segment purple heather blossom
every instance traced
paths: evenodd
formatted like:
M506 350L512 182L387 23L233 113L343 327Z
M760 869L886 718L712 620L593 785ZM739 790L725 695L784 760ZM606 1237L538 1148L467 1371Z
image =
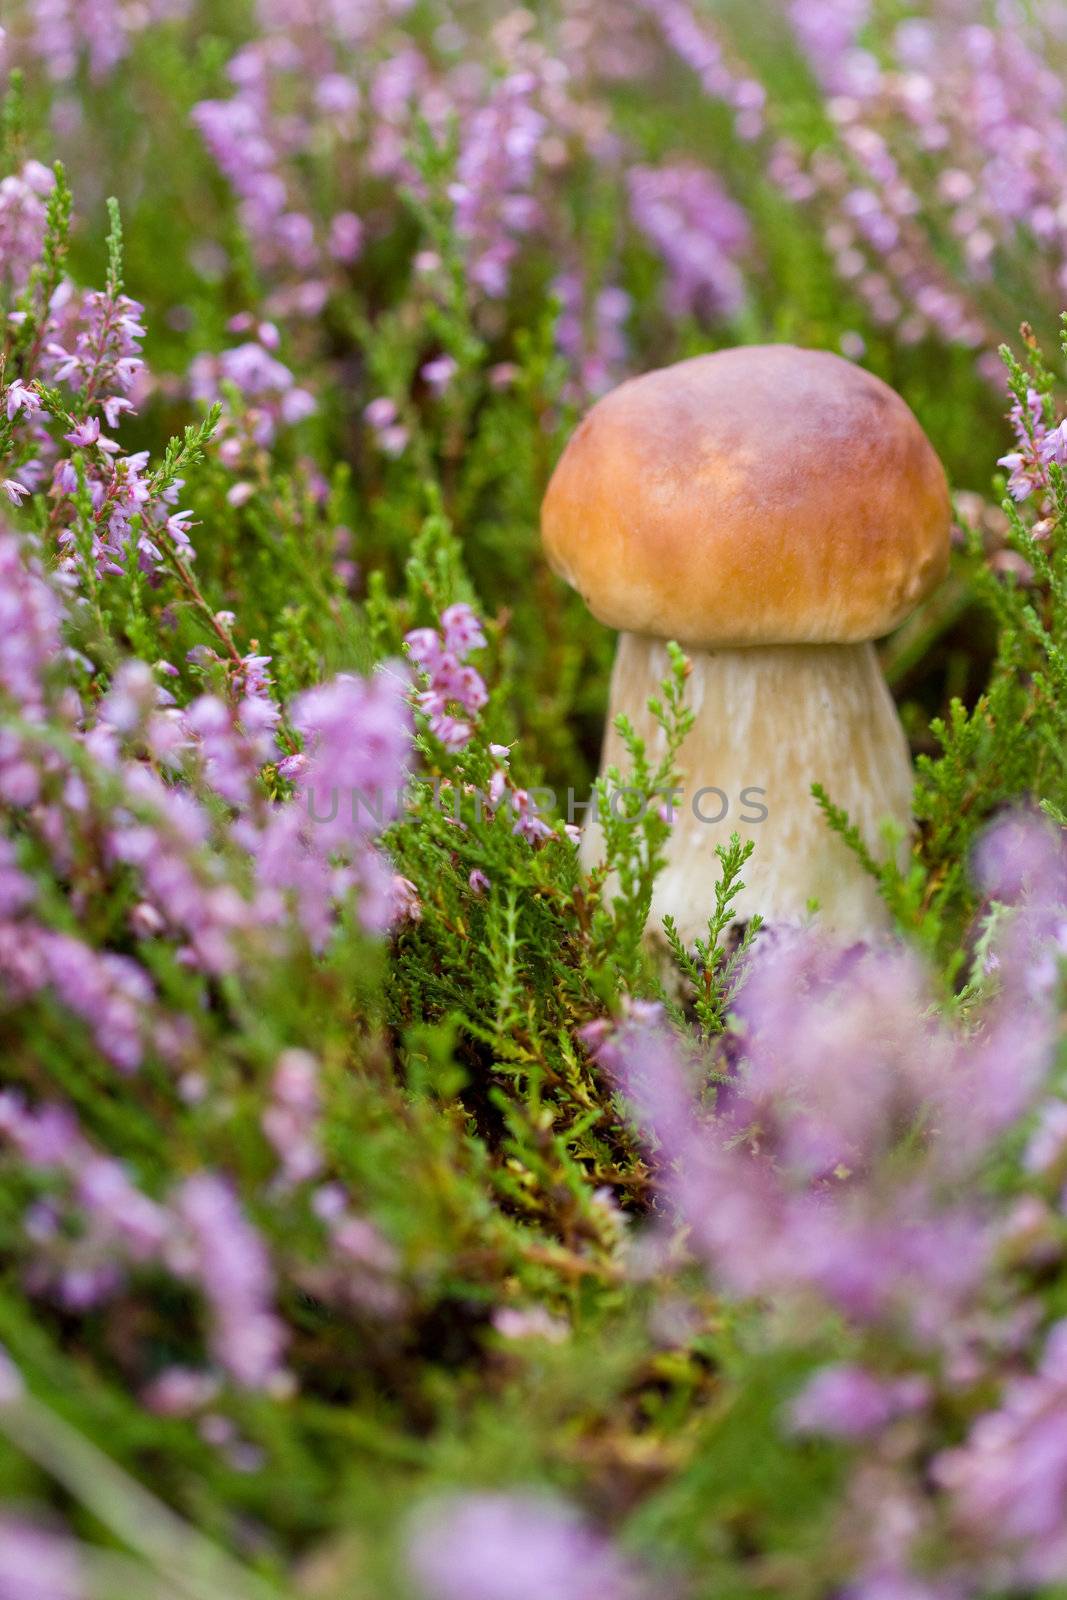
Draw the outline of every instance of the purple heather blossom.
M871 68L870 59L858 46L858 36L870 13L870 0L790 0L789 18L813 69L828 90L839 93L849 92L868 80Z
M629 173L630 204L635 223L661 253L666 267L666 305L671 315L717 316L734 314L743 301L743 280L736 261L748 245L749 231L746 217L712 173L690 161L660 167L634 166Z
M806 1385L790 1407L791 1424L798 1432L817 1433L839 1438L856 1439L875 1433L897 1417L923 1405L928 1397L928 1387L917 1377L889 1380L877 1377L860 1366L840 1364L822 1368Z
M346 265L355 262L360 256L364 240L364 226L358 216L351 212L338 212L331 221L329 237L329 251L335 260Z
M171 1229L170 1219L164 1208L143 1194L132 1182L120 1162L101 1156L87 1155L78 1165L76 1192L78 1201L95 1225L103 1225L110 1238L120 1242L126 1254L134 1261L148 1261L156 1258L169 1238Z
M116 389L122 396L131 389L143 366L139 351L145 330L142 325L143 306L116 290L86 292L80 306L81 318L71 349L54 339L47 346L48 369L54 382L61 382L82 393L84 405L99 404L115 395Z
M444 647L462 661L474 650L485 646L486 640L481 622L470 606L464 603L456 603L445 609L441 616L441 626L444 637Z
M216 695L203 695L192 703L185 714L184 724L193 737L204 765L204 778L211 788L230 804L239 809L249 805L258 769L274 752L269 725L266 730L267 742L262 749L253 746L242 736L234 709ZM277 713L275 708L272 721L276 721Z
M0 1407L9 1405L21 1398L24 1393L24 1385L21 1374L5 1349L0 1345Z
M339 1184L321 1185L312 1196L312 1209L325 1228L330 1244L330 1258L325 1266L312 1272L309 1278L315 1290L333 1303L357 1307L360 1311L381 1318L395 1317L404 1307L404 1293L398 1277L400 1261L396 1250L373 1222L352 1212L345 1192Z
M387 456L400 456L406 448L410 437L409 429L398 421L399 411L394 401L387 397L379 397L368 404L364 410L364 418L375 434L378 445Z
M1005 1588L1061 1583L1067 1575L1067 1528L1062 1511L1067 1500L1067 1324L1059 1323L1051 1330L1037 1374L1008 1381L1000 1407L981 1416L962 1446L944 1453L934 1464L936 1479L948 1493L959 1524L982 1545L992 1544L997 1557L1010 1563Z
M514 814L513 833L524 838L531 844L536 843L554 836L552 827L539 815L537 807L530 793L526 789L516 788L509 793L509 802Z
M85 420L64 436L66 441L78 447L86 448L98 442L100 438L101 431L99 418L92 417Z
M292 721L306 741L307 764L297 778L298 795L313 808L313 820L327 850L345 849L396 815L405 778L410 744L410 720L405 704L408 682L403 672L382 670L369 680L344 675L299 696L292 710ZM374 815L380 808L382 822Z
M212 1173L203 1172L186 1179L175 1197L176 1216L188 1231L191 1274L204 1292L211 1318L211 1350L218 1364L242 1387L264 1389L281 1376L281 1359L286 1331L273 1309L273 1272L264 1242L248 1221L228 1183Z
M443 393L448 387L458 371L458 364L452 356L442 355L424 364L420 370L422 377L434 392Z
M404 921L419 922L422 918L422 906L417 887L411 880L398 874L394 874L391 883L391 900L390 923L394 925Z
M72 1012L87 1023L102 1054L123 1072L133 1072L140 1064L143 1056L147 1009L154 996L153 985L144 970L129 957L95 949L71 935L41 929L34 942L42 970L58 999Z
M436 629L426 627L409 631L405 636L405 643L410 657L414 663L428 673L432 673L444 652L444 646L441 636Z
M111 727L121 736L130 736L144 729L153 711L162 700L162 692L147 664L137 660L130 660L121 664L115 673L111 688L101 701L97 711L99 720Z
M81 1160L85 1148L76 1119L67 1108L49 1103L37 1109L29 1107L21 1093L14 1090L0 1091L0 1135L11 1142L25 1161L33 1168L70 1168Z
M564 1502L547 1496L485 1492L429 1502L413 1515L407 1561L420 1592L428 1600L567 1600L643 1600L652 1593L626 1559Z
M89 1591L82 1574L75 1546L70 1539L27 1521L6 1514L0 1517L0 1600L83 1600Z
M33 880L17 867L14 845L4 836L0 834L0 919L10 919L26 909L35 900L36 892Z
M416 704L428 718L430 730L448 750L459 750L469 742L474 730L471 720L488 702L488 692L480 673L472 666L463 664L467 655L486 644L485 636L480 621L466 603L456 603L446 609L441 618L441 631L425 628L413 630L404 637L411 658L428 677L428 686L416 695Z
M740 1295L816 1293L858 1325L902 1321L920 1342L937 1342L951 1322L973 1305L996 1245L982 1205L960 1185L1007 1125L1028 1107L1047 1069L1052 1046L1045 1005L1029 1003L1020 1017L995 1002L985 1031L966 1041L936 1020L913 958L902 951L836 951L805 935L767 939L753 954L734 1005L743 1042L742 1059L713 1114L698 1114L679 1045L645 1014L626 1017L613 1035L594 1027L588 1040L662 1153L665 1187L691 1232L692 1246L725 1285ZM926 1119L948 1130L921 1143L890 1183L886 1176L903 1137Z
M394 401L387 397L379 397L368 404L364 410L364 417L370 427L379 432L394 423L398 416L398 410Z
M1040 1110L1037 1124L1028 1144L1025 1155L1025 1166L1028 1171L1041 1177L1063 1182L1067 1177L1067 1100L1049 1100Z
M39 162L29 160L17 174L10 174L0 179L0 285L17 294L24 289L33 268L39 259L46 229L46 201L55 184L54 173Z
M55 86L69 84L77 75L80 62L84 60L94 83L104 83L128 55L134 38L141 32L159 23L189 15L190 0L153 0L143 5L127 5L118 0L30 0L29 10L34 26L27 42Z
M569 1325L560 1318L554 1317L542 1306L526 1307L502 1306L494 1313L493 1324L495 1331L502 1337L509 1340L543 1339L552 1344L564 1343L569 1336Z
M93 512L90 528L92 555L99 575L123 572L132 553L144 572L157 569L163 558L160 542L169 538L191 560L183 513L173 510L180 482L157 495L153 490L146 451L124 456L118 443L101 432L100 414L113 429L135 405L127 394L147 388L139 351L143 331L140 306L113 288L101 293L80 294L65 282L53 297L39 366L42 374L54 383L66 383L74 392L73 408L77 420L64 439L83 452L78 470L69 458L58 459L57 442L39 426L30 439L35 455L21 467L21 478L31 490L50 484L51 519L61 554L60 571L76 577L84 557L71 526L80 470ZM6 402L25 415L40 404L35 391L13 389Z
M1040 814L1021 808L1013 808L1001 814L979 839L973 855L972 869L979 887L988 898L1011 906L1034 895L1042 902L1067 903L1067 861L1061 847L1059 830Z
M221 1382L214 1374L183 1367L173 1366L167 1368L154 1379L142 1394L142 1400L149 1410L160 1416L189 1416L203 1410L217 1398Z
M296 383L292 372L262 343L262 327L259 339L249 340L216 356L200 355L193 362L188 376L192 398L209 405L221 399L224 405L224 425L221 437L223 460L231 467L239 466L247 449L270 447L281 428L298 424L316 411L316 401L309 391ZM238 390L243 402L240 412L233 412L226 390Z
M1062 447L1062 437L1056 429L1051 436L1045 426L1043 398L1031 388L1028 392L1028 403L1025 413L1017 402L1012 405L1010 419L1017 441L1017 449L999 458L998 464L1008 469L1010 475L1008 489L1013 498L1021 502L1037 489L1046 489L1048 485L1047 463L1057 458Z
M474 284L493 299L505 294L521 237L540 223L540 207L532 191L539 164L541 142L548 128L545 116L534 104L540 86L533 72L518 72L496 84L486 104L473 113L463 131L452 195L456 209L456 227L470 250L469 273Z
M604 287L595 296L591 306L587 306L588 288L580 272L568 269L554 280L553 290L561 305L556 334L557 344L575 374L569 391L577 398L603 393L622 377L630 352L625 329L631 308L629 296L615 286Z
M262 1115L262 1127L280 1159L282 1181L286 1187L312 1179L320 1171L323 1159L319 1144L319 1122L321 1111L321 1093L319 1081L319 1065L315 1057L305 1050L292 1048L283 1052L278 1059L272 1080L270 1100Z
M127 1266L157 1260L172 1238L171 1217L165 1208L143 1195L117 1160L94 1153L67 1107L47 1104L36 1109L29 1107L19 1094L0 1095L0 1134L12 1144L26 1164L36 1171L66 1177L69 1199L77 1209L81 1227L72 1239L60 1229L59 1200L33 1203L23 1218L24 1232L34 1248L26 1284L33 1294L48 1294L70 1310L85 1309L107 1300L123 1283Z
M31 414L41 409L41 400L36 391L28 387L20 379L14 379L4 392L4 407L9 420L14 419L19 412Z

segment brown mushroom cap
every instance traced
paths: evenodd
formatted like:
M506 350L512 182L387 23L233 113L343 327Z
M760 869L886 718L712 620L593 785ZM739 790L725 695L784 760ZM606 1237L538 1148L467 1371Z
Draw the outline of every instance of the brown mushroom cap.
M740 347L703 356L630 380L598 402L573 435L551 479L542 510L542 540L551 566L580 592L594 615L607 626L705 648L769 644L858 642L883 636L897 626L944 575L948 566L950 507L945 472L918 422L904 401L881 380L837 355L782 345Z

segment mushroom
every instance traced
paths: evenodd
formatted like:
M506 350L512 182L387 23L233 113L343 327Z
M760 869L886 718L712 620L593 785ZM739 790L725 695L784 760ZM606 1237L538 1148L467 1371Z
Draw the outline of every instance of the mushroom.
M550 564L579 592L596 618L619 633L601 770L626 764L614 718L625 711L654 758L664 736L646 707L669 670L665 641L676 640L690 657L689 697L696 721L679 754L684 785L652 905L652 927L670 912L684 941L704 936L720 868L714 849L734 832L756 841L735 915L794 925L817 903L823 928L846 935L869 934L886 920L875 884L843 840L828 827L810 791L819 781L878 855L886 818L898 825L905 850L911 831L912 770L908 745L872 642L897 627L948 571L950 508L945 472L907 403L878 378L834 354L771 344L707 354L631 380L599 401L574 433L550 481L542 510L543 543ZM588 870L602 855L602 831L594 819L583 828L582 860Z

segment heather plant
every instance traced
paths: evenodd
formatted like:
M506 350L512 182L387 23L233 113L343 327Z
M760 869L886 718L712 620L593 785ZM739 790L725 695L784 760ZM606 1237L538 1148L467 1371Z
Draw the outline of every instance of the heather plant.
M473 4L186 4L26 0L4 15L0 257L0 1596L505 1600L854 1594L868 1600L1057 1593L1067 1579L1063 1018L1067 503L1061 296L1062 22L1054 6L563 4L529 12ZM612 641L538 559L537 507L562 441L589 398L650 363L754 338L791 338L863 358L905 392L950 465L959 524L951 579L883 651L916 754L916 836L904 867L881 866L828 785L791 803L819 808L877 877L894 937L840 950L819 929L738 928L732 911L752 846L726 847L705 935L690 947L648 918L690 706L684 652L673 648L647 746L621 727L627 765L594 790ZM583 874L574 839L596 796L606 860Z

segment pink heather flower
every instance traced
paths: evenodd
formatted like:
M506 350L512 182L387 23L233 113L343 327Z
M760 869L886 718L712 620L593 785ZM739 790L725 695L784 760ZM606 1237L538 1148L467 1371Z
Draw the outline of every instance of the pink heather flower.
M186 1179L175 1197L175 1212L189 1232L194 1276L203 1291L211 1316L211 1348L216 1361L242 1387L264 1390L281 1374L280 1361L286 1338L285 1329L272 1308L273 1274L266 1247L243 1213L229 1185L213 1173L203 1172Z
M177 1366L172 1366L165 1369L142 1393L141 1398L144 1405L156 1415L186 1417L203 1410L217 1399L220 1388L219 1379L213 1374Z
M115 673L111 689L99 704L98 717L121 735L129 736L143 728L159 701L162 692L147 664L137 659L123 662Z
M422 1507L412 1518L407 1560L421 1595L427 1600L548 1600L650 1600L653 1592L608 1541L592 1530L568 1504L549 1496L484 1492L434 1501ZM662 1587L658 1589L659 1600L665 1600Z
M271 1090L271 1099L262 1116L263 1129L280 1159L282 1180L286 1187L302 1183L317 1175L323 1165L319 1142L319 1123L321 1112L321 1093L319 1079L319 1065L315 1057L305 1050L293 1048L283 1052L276 1065Z
M16 864L15 850L10 840L0 834L0 918L11 919L32 904L36 897L36 889L32 879L20 870Z
M0 1407L14 1403L24 1395L24 1385L20 1371L4 1348L0 1345Z
M436 630L429 628L422 628L408 631L404 641L411 659L428 673L432 673L440 660L443 653L442 641Z
M0 1517L0 1600L85 1600L89 1590L81 1572L76 1549L72 1541L24 1520L6 1514Z
M495 768L491 776L489 785L488 796L491 806L497 807L507 790L508 780L506 771L501 768Z
M976 1298L997 1243L973 1191L973 1172L992 1142L1029 1104L1050 1060L1048 1025L1040 1005L1028 1004L1022 1029L1014 1013L991 1009L984 1032L963 1040L931 1015L930 998L906 952L835 951L804 935L768 940L753 953L734 1007L744 1044L742 1061L712 1117L698 1109L678 1042L648 1021L624 1020L614 1037L590 1036L590 1045L633 1105L639 1122L663 1151L665 1188L717 1280L739 1295L815 1293L858 1325L903 1319L920 1341L936 1343ZM926 1121L940 1131L921 1144L890 1186L883 1176L906 1131ZM759 1128L758 1146L750 1148L752 1128Z
M94 444L99 440L101 431L99 419L94 417L86 419L75 427L72 431L64 435L66 441L78 447L88 447Z
M433 712L429 717L430 730L446 749L453 752L462 749L469 743L474 731L471 723L443 712Z
M587 286L580 273L565 270L554 282L553 289L561 304L556 333L558 347L576 373L573 391L578 395L603 393L622 377L629 355L625 326L631 309L629 297L616 287L608 286L597 294L591 307L587 303Z
M550 825L538 814L534 803L528 791L524 789L514 789L510 796L510 801L515 817L512 833L523 837L531 844L554 836Z
M497 1309L493 1316L493 1327L500 1336L509 1340L542 1339L554 1344L565 1343L570 1333L566 1322L553 1316L543 1307L522 1308L505 1306Z
M430 388L437 393L441 393L448 387L458 370L458 363L451 356L443 355L424 364L421 370L421 375Z
M540 165L542 142L549 126L545 115L533 104L541 85L534 72L515 72L494 85L486 102L469 117L462 128L455 182L449 192L455 205L456 228L467 244L470 280L487 296L496 300L505 296L521 238L531 232L541 220L541 206L533 191Z
M217 695L202 695L190 705L185 715L185 727L195 738L203 763L204 777L211 788L234 807L241 808L249 803L259 762L259 752L252 749L242 735L231 707Z
M1067 1176L1067 1100L1050 1100L1041 1109L1037 1126L1028 1144L1025 1155L1025 1166L1028 1171L1044 1178L1061 1180Z
M21 380L16 378L7 388L4 401L7 418L12 421L21 410L28 415L40 411L42 402L38 394Z
M105 396L100 403L108 425L112 430L118 427L123 414L133 412L134 408L132 402L121 396Z
M446 704L455 703L468 713L474 714L483 708L488 700L488 692L483 679L476 669L470 665L459 666L454 657L446 652L440 658L431 677L430 689L420 698L429 712L443 710Z
M329 250L334 259L347 265L356 261L361 253L364 239L364 227L358 216L351 212L339 212L331 220L329 239Z
M105 1224L107 1236L121 1242L125 1252L134 1260L144 1262L156 1258L171 1234L171 1220L164 1208L142 1193L131 1181L120 1162L102 1156L88 1155L79 1165L76 1188L79 1203L95 1225Z
M395 874L392 879L391 888L391 911L390 922L394 925L404 921L418 922L422 920L422 907L416 885L408 878Z
M398 421L399 413L395 402L387 397L379 397L368 404L364 410L364 418L375 434L380 449L388 456L395 457L403 453L409 440L409 429Z
M11 1142L23 1160L35 1168L73 1168L82 1160L85 1148L77 1121L69 1108L49 1103L37 1109L30 1108L21 1093L13 1091L0 1091L0 1135Z
M441 625L444 637L445 649L451 652L462 662L472 650L486 646L486 638L480 621L470 606L464 603L456 603L447 608L441 615Z
M1067 433L1065 433L1066 423L1062 422L1047 432L1039 447L1042 461L1047 464L1053 462L1062 466L1067 464Z
M379 431L377 438L378 445L384 454L391 458L396 458L403 454L410 440L410 432L407 427L398 424Z
M30 492L29 488L23 483L9 478L0 481L0 487L13 505L20 506Z
M1002 813L980 837L974 853L972 867L978 886L987 897L1012 906L1028 895L1051 896L1061 899L1067 895L1067 864L1059 843L1059 830L1037 812L1015 807Z
M307 764L296 782L306 805L312 803L315 828L327 850L346 850L396 816L406 775L411 736L410 716L406 707L407 680L401 673L380 672L370 679L341 676L300 696L293 707L292 722L304 738Z
M491 886L491 881L485 873L479 868L475 868L470 871L468 882L472 892L479 896L489 890Z
M43 929L36 939L38 960L59 1001L88 1025L101 1052L120 1072L135 1072L142 1062L149 1008L155 996L152 983L144 969L128 956L94 949L73 936Z
M467 719L487 704L488 692L481 676L473 667L461 665L462 658L486 642L480 622L467 604L457 602L442 614L442 632L427 628L412 630L405 639L409 654L429 677L428 687L416 694L416 703L428 718L431 732L451 751L463 748L473 735L473 724Z
M72 461L65 458L56 464L53 475L52 492L57 498L74 494L78 487L78 479L77 472Z
M266 332L268 343L276 343L270 324L261 326L259 338L245 342L218 355L200 355L189 368L189 387L192 398L210 404L221 399L224 405L224 427L220 454L227 466L238 468L247 449L270 447L282 427L293 426L316 412L317 404L310 392L296 384L292 371L263 342L262 334ZM225 390L239 390L242 405L235 412Z
M823 1368L811 1379L793 1403L790 1412L792 1426L797 1432L822 1434L838 1438L857 1439L877 1432L896 1418L923 1405L928 1397L928 1386L918 1377L890 1380L878 1378L858 1365L842 1364Z
M743 279L736 261L748 245L749 229L744 212L726 193L717 177L694 162L680 162L663 167L635 166L629 172L630 203L635 222L661 253L666 267L666 304L672 315L730 315L739 309L743 299Z
M46 228L46 201L54 185L54 174L37 161L28 161L21 170L0 179L0 284L6 284L12 301L25 289L30 275L40 256Z
M390 399L386 397L381 397L370 402L364 409L364 418L371 428L379 432L396 422L398 415L396 404Z
M303 771L307 764L307 757L302 751L294 752L280 760L277 764L277 770L280 776L290 781L294 779Z
M1017 501L1025 500L1037 487L1043 486L1046 481L1046 476L1039 462L1030 454L1017 451L1012 451L999 458L997 464L1006 468L1009 474L1008 483L1009 494Z
M1051 1330L1037 1374L1009 1381L999 1408L980 1416L962 1447L945 1452L934 1464L935 1479L948 1492L958 1521L980 1545L990 1546L1005 1575L1002 1587L1025 1588L1062 1582L1067 1572L1067 1531L1062 1510L1067 1499L1067 1324L1060 1322Z

